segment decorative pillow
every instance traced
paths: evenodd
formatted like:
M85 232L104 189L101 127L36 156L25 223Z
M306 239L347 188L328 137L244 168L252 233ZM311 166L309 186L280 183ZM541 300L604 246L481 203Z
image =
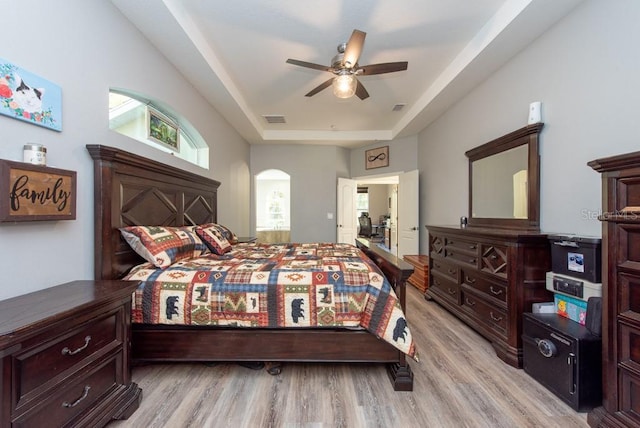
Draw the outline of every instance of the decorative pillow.
M153 226L129 226L131 227L119 228L123 237L131 247L135 251L143 258L159 268L165 268L178 261L199 256L206 251L206 247L194 231L194 226L175 227Z
M238 237L229 229L225 226L218 224L217 225L218 227L222 232L225 237L229 242L231 245L238 243Z
M222 255L230 251L232 247L231 244L225 235L225 230L229 230L214 223L207 224L201 225L195 227L195 232L212 252L218 255Z

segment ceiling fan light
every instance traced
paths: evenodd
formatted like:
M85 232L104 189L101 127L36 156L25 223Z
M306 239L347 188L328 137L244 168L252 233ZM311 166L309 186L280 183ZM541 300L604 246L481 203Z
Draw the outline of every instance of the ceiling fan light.
M343 74L335 77L332 83L334 95L339 98L344 98L344 99L352 97L355 94L357 86L357 81L355 76L348 74Z

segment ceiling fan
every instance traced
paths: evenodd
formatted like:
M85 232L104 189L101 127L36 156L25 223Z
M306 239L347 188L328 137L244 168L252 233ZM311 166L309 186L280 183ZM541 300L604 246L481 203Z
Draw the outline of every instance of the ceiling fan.
M349 41L341 44L337 46L338 53L332 60L331 66L327 66L293 59L287 59L287 63L295 65L333 73L335 76L322 83L304 96L310 97L332 85L334 93L338 98L349 98L355 94L362 100L368 98L369 94L362 84L358 80L356 76L361 75L372 75L388 73L407 70L408 65L408 61L383 63L361 66L358 63L364 44L366 33L356 29L354 29Z

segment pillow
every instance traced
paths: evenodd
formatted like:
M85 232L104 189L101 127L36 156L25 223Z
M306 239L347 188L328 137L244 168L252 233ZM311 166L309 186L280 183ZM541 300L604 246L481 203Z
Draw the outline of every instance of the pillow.
M206 251L206 247L194 231L194 226L175 227L153 226L129 226L131 227L119 228L123 237L135 252L158 268L165 268L178 261L199 256Z
M207 223L209 224L200 225L195 227L195 232L212 252L218 255L222 255L230 251L232 247L231 244L225 235L227 229L215 223Z
M229 242L231 245L238 243L238 237L229 229L225 226L218 224L217 225L218 227L225 237Z

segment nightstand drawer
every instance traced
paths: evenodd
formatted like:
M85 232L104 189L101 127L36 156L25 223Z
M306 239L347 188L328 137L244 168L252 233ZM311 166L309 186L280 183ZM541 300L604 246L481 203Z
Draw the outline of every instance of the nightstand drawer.
M29 347L28 342L26 351L16 355L14 362L18 391L18 407L24 399L30 399L29 393L42 386L73 367L84 359L106 348L112 349L119 346L121 342L118 337L118 331L122 329L123 315L121 309L116 312L73 330L68 334L43 343L39 340L35 341L36 345ZM53 384L58 383L54 380ZM37 391L38 394L43 391Z
M99 364L92 366L92 370L71 382L66 383L60 387L43 402L41 402L42 406L29 412L28 416L16 415L12 418L12 427L45 427L64 426L90 407L109 391L117 387L118 360L122 358L121 353Z

